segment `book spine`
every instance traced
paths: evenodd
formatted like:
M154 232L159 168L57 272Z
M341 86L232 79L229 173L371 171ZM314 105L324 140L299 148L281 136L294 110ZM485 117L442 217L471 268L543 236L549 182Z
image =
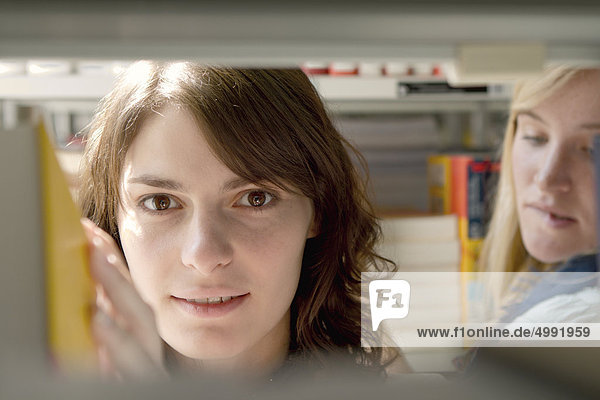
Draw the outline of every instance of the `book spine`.
M593 139L593 149L594 171L594 175L596 199L596 228L597 236L596 240L597 248L600 249L600 134L596 134ZM600 264L600 251L597 250L596 261L599 266Z
M492 217L495 198L497 191L497 185L499 180L500 168L501 165L499 161L490 161L489 168L487 174L486 174L484 202L485 206L484 207L484 232L487 232L489 223L490 223Z
M480 315L478 297L480 289L479 285L475 278L476 265L491 212L489 186L497 176L500 164L491 162L491 157L484 155L472 155L459 154L451 156L452 178L451 187L452 197L451 212L458 215L458 235L461 247L460 263L461 279L462 318L465 322L477 320Z
M428 163L427 171L428 179L429 205L430 212L437 214L451 214L451 202L452 192L451 183L452 179L451 170L451 161L449 156L445 155L433 155L428 157L427 163Z
M485 193L486 181L490 165L489 161L471 160L466 167L467 180L466 195L466 214L463 218L466 225L461 233L459 231L459 237L470 240L474 240L483 238L485 234L485 205L486 197Z
M48 344L52 360L60 372L69 375L80 375L94 371L96 363L94 345L90 328L91 307L94 301L94 289L88 266L87 242L80 221L80 214L71 197L65 177L59 166L53 147L50 142L44 125L40 123L38 127L40 167L40 181L42 196L42 209L44 230L46 286L46 296Z

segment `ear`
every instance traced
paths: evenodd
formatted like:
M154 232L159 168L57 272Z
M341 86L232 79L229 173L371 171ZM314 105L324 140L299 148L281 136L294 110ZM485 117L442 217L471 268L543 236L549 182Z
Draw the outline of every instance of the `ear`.
M314 213L313 216L306 238L309 239L316 237L320 232L320 222Z

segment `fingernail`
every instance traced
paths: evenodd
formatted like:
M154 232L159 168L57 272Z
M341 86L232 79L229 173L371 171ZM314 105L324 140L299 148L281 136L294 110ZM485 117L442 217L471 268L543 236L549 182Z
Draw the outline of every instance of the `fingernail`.
M97 228L96 224L92 221L86 218L81 218L80 221L83 227L90 231L95 231Z
M94 236L92 240L94 246L99 247L102 245L102 239L98 236Z

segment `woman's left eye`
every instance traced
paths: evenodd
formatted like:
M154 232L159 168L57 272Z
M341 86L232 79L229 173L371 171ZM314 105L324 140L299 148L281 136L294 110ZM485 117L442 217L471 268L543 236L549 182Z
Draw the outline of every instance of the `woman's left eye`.
M247 206L255 208L263 207L270 203L274 199L273 195L265 191L259 190L254 190L247 193L242 196L239 202L241 206Z
M170 196L163 194L157 194L145 198L142 202L143 207L151 211L158 212L168 210L168 209L180 207L180 204L174 199Z

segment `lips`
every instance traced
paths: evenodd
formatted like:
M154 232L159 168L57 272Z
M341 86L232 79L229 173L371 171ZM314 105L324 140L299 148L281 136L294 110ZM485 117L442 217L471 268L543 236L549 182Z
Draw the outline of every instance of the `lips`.
M553 213L549 212L550 218L560 220L571 221L575 221L575 219L569 217L563 216Z
M208 302L216 303L231 298L242 296L250 293L246 290L229 286L221 285L208 286L194 285L186 289L181 288L179 289L174 288L171 296L181 299L207 303Z
M250 296L250 293L246 293L242 295L226 296L217 296L194 298L184 298L173 296L171 298L174 304L186 315L196 318L212 318L223 317L245 304Z
M186 298L185 300L192 303L201 304L217 304L224 303L230 301L235 298L240 297L241 296L225 296L221 297L217 296L218 297L211 297L196 299L190 299Z
M578 221L561 209L554 207L548 206L542 203L530 203L525 205L533 209L542 214L550 226L555 227L563 227L568 226Z

